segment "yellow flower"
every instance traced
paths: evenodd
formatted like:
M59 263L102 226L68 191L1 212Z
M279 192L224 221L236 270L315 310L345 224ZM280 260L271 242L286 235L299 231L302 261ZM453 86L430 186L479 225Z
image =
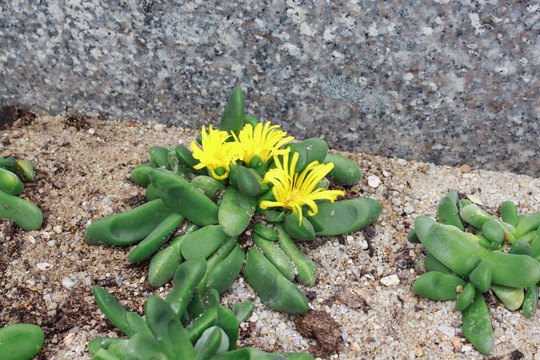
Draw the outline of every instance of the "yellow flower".
M332 202L339 196L343 196L344 192L340 190L326 190L323 188L314 189L321 179L333 169L334 163L320 164L316 161L311 163L300 173L295 173L295 169L299 156L298 152L294 154L290 163L288 153L283 156L283 163L280 162L277 156L274 156L274 160L277 167L269 170L265 175L264 180L273 184L272 191L276 201L262 201L259 206L263 209L270 207L278 207L289 208L295 213L299 214L299 224L301 227L302 215L302 206L307 205L311 210L307 213L312 216L318 212L318 208L315 200L321 200L326 199Z
M204 126L202 128L202 149L197 145L196 141L191 141L191 148L193 152L193 157L201 162L193 167L196 169L200 169L207 167L214 178L221 180L227 178L230 168L230 163L239 159L239 154L240 146L235 142L226 142L230 136L226 131L214 130L212 128L210 124L208 134ZM221 175L216 174L215 169L221 168L226 172Z
M233 134L235 140L241 144L242 151L240 157L248 165L254 156L258 156L265 164L273 155L282 155L288 152L288 149L279 149L281 146L294 139L292 136L284 137L286 136L286 132L279 130L275 130L280 126L276 125L270 126L271 122L267 122L263 125L261 122L254 127L250 124L246 124L237 136Z

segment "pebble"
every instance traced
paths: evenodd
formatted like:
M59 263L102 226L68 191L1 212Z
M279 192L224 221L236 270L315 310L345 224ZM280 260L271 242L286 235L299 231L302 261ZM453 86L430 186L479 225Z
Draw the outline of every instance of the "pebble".
M463 173L469 173L471 171L471 167L469 165L465 164L464 164L459 167Z
M361 349L359 345L355 342L352 342L350 346L352 349L353 350L357 352L361 352Z
M46 263L39 263L36 265L38 269L43 270L48 270L52 268L53 266L52 264Z
M410 205L405 207L404 206L404 211L406 214L410 214L414 212L414 206Z
M366 240L363 240L360 242L360 246L362 250L365 250L369 248L369 246Z
M57 234L61 234L62 232L63 231L61 226L57 225L53 227L53 231Z
M377 188L380 184L380 179L378 176L374 175L370 175L369 177L368 175L368 185L373 188Z
M66 277L62 279L62 286L68 289L73 288L71 287L75 286L76 282L75 282L69 278Z
M405 159L399 158L397 161L398 164L401 165L407 165L408 163Z
M461 346L461 339L459 337L455 336L453 336L450 340L455 349L457 349L459 350Z
M449 338L451 338L455 336L455 328L450 326L441 325L436 328Z
M397 275L394 274L389 276L381 278L380 281L383 285L388 286L395 286L399 284L400 282L400 281Z

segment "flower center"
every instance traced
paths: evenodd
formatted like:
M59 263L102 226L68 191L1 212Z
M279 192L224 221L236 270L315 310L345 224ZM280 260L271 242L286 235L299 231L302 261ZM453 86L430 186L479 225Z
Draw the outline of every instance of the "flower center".
M292 188L287 194L284 203L288 205L289 205L292 203L297 202L300 198L300 193L298 189L294 188Z

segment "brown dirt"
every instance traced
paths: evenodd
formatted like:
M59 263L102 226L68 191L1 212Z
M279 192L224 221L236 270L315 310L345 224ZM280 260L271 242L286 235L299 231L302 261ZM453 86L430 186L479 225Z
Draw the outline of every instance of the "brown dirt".
M310 353L317 357L325 357L335 353L339 342L340 342L341 334L339 324L327 313L323 311L310 310L305 315L297 316L294 321L296 326L296 328L301 335L308 338L313 338L317 341L317 345L310 348Z

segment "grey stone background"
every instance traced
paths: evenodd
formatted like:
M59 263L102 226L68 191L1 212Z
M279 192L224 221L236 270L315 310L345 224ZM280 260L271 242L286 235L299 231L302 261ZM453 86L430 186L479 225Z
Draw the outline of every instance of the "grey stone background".
M234 86L240 86L245 94L248 111L263 120L279 124L297 138L322 137L332 148L454 165L464 164L492 170L505 170L540 176L539 17L539 1L451 1L447 0L339 1L136 1L60 0L38 1L9 0L0 2L0 105L18 104L53 114L63 114L67 105L71 111L98 113L109 119L153 121L195 128L210 122L217 124L228 95Z

